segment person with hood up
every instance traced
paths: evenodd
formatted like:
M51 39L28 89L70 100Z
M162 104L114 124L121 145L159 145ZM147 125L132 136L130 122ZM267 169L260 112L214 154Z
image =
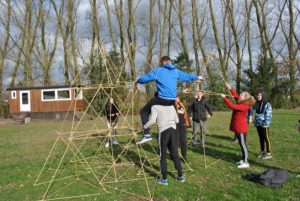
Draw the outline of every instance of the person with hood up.
M154 69L138 79L135 83L144 84L152 81L156 81L157 91L157 96L153 98L141 109L140 113L141 119L143 126L148 122L149 116L151 112L151 108L153 105L157 105L168 106L173 105L176 99L177 91L177 81L186 82L191 82L195 80L202 80L203 78L202 76L198 76L186 73L180 70L176 69L176 66L172 64L172 62L169 56L163 56L160 61L161 66ZM149 127L148 129L144 129L144 134L141 140L136 144L141 144L146 142L152 140Z
M269 128L271 123L272 115L272 107L270 103L266 100L266 96L264 92L259 92L257 95L257 103L255 107L255 109L254 124L257 129L260 145L261 151L258 157L264 159L268 159L272 158L271 154L269 132ZM265 150L265 144L266 146L266 153Z
M201 141L202 147L204 147L205 141L205 125L207 118L213 115L212 110L210 106L205 97L201 91L197 91L196 94L195 99L189 107L188 110L189 115L191 119L192 121L193 119L193 145L195 146L198 144L197 139L197 131L200 126L201 137ZM209 116L207 116L206 111L208 112Z
M224 101L228 106L230 108L233 110L232 115L230 126L230 130L234 132L237 135L239 144L241 148L242 154L242 158L243 159L238 162L237 161L238 168L249 168L250 166L248 162L248 149L246 143L248 129L248 125L246 121L246 117L247 113L251 106L255 104L255 100L249 93L245 91L240 93L240 95L238 95L234 89L227 83L226 84L227 88L231 90L230 91L234 98L237 102L236 104L232 103L224 94L221 94L221 96L224 100Z

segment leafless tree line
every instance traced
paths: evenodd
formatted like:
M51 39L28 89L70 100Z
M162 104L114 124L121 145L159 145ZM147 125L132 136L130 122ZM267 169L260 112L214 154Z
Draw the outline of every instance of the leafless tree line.
M260 54L265 58L270 58L281 65L274 65L276 76L276 82L283 76L296 82L291 87L291 91L296 90L296 83L299 78L300 62L299 50L300 30L299 22L300 6L299 1L289 0L195 0L88 0L84 1L74 0L49 1L17 0L3 0L0 4L0 31L1 35L0 46L0 88L4 91L4 87L64 84L75 84L83 82L81 73L84 66L93 65L100 54L111 51L118 52L124 65L119 67L125 69L134 81L139 74L149 71L158 63L158 59L163 55L170 55L174 57L180 53L186 55L188 60L194 60L193 65L187 67L188 71L206 75L208 80L212 79L214 69L208 64L213 60L218 63L217 69L224 80L235 82L236 88L240 91L243 72L246 68L255 71L257 58Z

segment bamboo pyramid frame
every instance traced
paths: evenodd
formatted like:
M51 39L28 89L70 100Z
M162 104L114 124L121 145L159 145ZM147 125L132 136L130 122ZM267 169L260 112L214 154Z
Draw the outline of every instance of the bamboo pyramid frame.
M75 87L77 91L93 90L94 92L92 99L88 100L83 93L83 100L86 106L81 117L76 120L76 115L77 111L75 111L71 122L65 119L59 130L54 132L57 136L55 141L33 186L45 185L46 189L42 195L41 200L61 200L77 198L84 198L94 196L109 196L109 193L119 192L119 196L126 194L126 199L131 196L139 200L153 200L156 183L156 177L160 175L159 170L159 160L157 148L148 143L145 145L137 145L136 142L140 139L141 125L136 122L134 118L134 107L138 97L138 91L133 82L124 81L122 77L122 71L107 60L102 51L101 55L105 64L108 83ZM113 97L119 104L120 117L117 127L118 134L116 136L120 144L107 147L105 145L112 137L114 130L106 125L106 117L100 116L93 106L93 102L98 94L101 94L108 98ZM97 118L93 120L84 120L90 110ZM117 90L128 90L126 97L119 96ZM134 182L137 189L133 191L128 184ZM191 170L190 166L186 164L187 170ZM69 106L73 105L76 109L76 101ZM105 109L102 107L101 112ZM80 190L73 190L80 188Z

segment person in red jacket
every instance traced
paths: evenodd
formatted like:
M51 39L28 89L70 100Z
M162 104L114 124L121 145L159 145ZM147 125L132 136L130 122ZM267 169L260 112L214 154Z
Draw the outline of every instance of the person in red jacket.
M239 96L234 89L227 83L226 84L227 88L229 88L232 95L237 102L236 104L232 103L224 94L221 94L222 98L223 98L225 103L233 110L230 127L230 130L234 132L237 136L239 144L241 148L243 158L236 164L238 164L237 168L249 168L248 157L248 151L246 143L246 138L248 130L248 125L245 119L246 119L247 113L251 106L255 104L255 99L247 92L241 92Z

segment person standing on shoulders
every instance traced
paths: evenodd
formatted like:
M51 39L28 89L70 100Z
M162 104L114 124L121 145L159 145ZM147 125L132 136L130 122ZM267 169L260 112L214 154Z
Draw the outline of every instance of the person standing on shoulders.
M158 105L167 106L174 105L177 94L177 81L186 82L191 82L197 80L202 80L203 78L202 76L198 76L186 73L180 70L176 69L176 66L172 62L169 56L163 56L160 61L161 66L154 69L138 79L137 79L136 83L143 84L153 81L156 81L157 91L157 97L152 98L140 111L141 120L143 125L148 121L151 110L152 105ZM144 129L144 134L140 141L137 142L137 144L142 144L148 141L152 140L149 128Z

